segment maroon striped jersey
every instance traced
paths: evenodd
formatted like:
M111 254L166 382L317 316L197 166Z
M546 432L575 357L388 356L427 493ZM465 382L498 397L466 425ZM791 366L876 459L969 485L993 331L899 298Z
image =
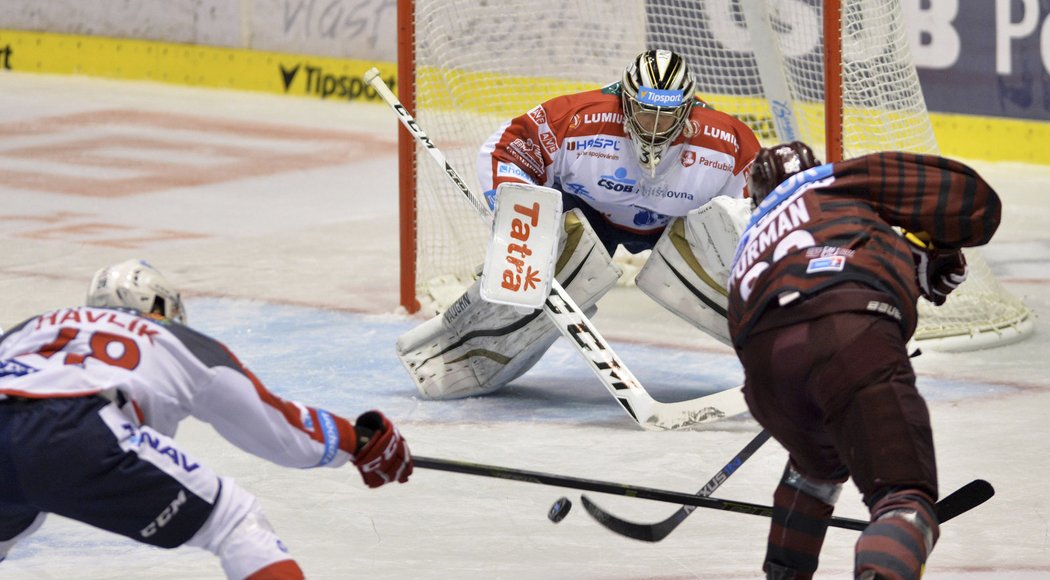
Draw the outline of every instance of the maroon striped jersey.
M900 321L907 338L914 332L917 318L916 305L919 294L915 266L909 246L892 227L896 226L911 232L927 232L935 248L950 249L987 244L999 225L1002 205L996 191L970 167L944 157L896 152L882 152L812 168L788 178L768 195L755 210L737 249L729 281L728 321L734 344L738 349L767 308L795 303L842 282L855 282L874 288L894 300L898 311L889 313Z

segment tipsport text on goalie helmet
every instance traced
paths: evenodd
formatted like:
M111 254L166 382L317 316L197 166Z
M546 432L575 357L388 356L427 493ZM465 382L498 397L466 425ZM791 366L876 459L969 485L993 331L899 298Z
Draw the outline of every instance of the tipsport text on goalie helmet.
M97 270L90 284L86 301L86 306L128 308L147 314L155 314L182 324L186 323L185 311L179 292L162 274L146 261L134 259Z
M671 143L682 133L694 103L694 78L685 61L680 55L668 50L649 50L642 53L625 69L621 85L621 93L625 130L631 140L640 164L653 175Z

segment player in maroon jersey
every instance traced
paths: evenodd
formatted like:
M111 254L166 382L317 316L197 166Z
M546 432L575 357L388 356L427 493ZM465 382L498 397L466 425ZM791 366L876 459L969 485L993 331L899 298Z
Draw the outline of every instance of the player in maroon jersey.
M817 568L827 524L843 482L852 477L870 511L872 522L855 545L855 572L859 578L918 578L940 532L933 506L939 492L930 418L905 347L915 329L919 294L938 305L966 278L966 263L960 248L987 244L999 225L1001 204L996 192L971 168L943 157L884 151L822 166L805 143L793 142L759 150L749 176L749 190L757 206L738 246L730 277L728 317L733 344L745 370L744 394L754 417L787 449L790 458L774 496L774 512L764 566L768 579L811 578Z

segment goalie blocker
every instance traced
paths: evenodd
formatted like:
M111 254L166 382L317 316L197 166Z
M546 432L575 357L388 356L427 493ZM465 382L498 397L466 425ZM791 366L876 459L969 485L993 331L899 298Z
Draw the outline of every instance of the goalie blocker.
M562 194L555 189L529 184L508 182L501 184L497 190L491 237L481 278L480 295L487 302L517 306L529 310L542 308L550 293L559 240L559 232L562 222Z
M399 337L396 346L399 359L414 379L420 393L427 399L454 399L491 393L523 374L535 365L560 334L541 308L523 314L521 307L491 303L480 298L480 281L474 284L445 311ZM615 285L622 272L613 261L579 209L564 213L555 268L556 278L589 317L596 309L595 303Z

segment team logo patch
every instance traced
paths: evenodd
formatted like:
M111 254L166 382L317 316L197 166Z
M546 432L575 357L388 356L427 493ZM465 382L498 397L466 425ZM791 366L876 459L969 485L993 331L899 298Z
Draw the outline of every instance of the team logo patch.
M606 189L618 192L624 192L629 193L634 191L637 181L627 178L628 173L626 169L621 167L616 169L613 175L602 175L598 185Z
M566 140L565 145L567 150L574 151L579 151L591 149L600 149L616 151L621 151L620 142L615 139L607 137L592 137L590 138L581 138L573 140Z
M535 181L532 177L519 167L510 163L502 162L497 163L496 177L511 177L523 180L531 183L535 183Z
M810 260L806 270L807 274L827 272L840 272L844 270L846 259L844 256L832 256L828 257L816 258Z
M537 174L543 173L543 158L540 146L530 139L525 139L517 138L508 145L508 151L524 164L529 166L532 171Z
M595 198L589 193L584 185L579 183L566 183L565 186L568 193L581 197L592 199Z
M635 215L633 219L633 224L638 227L651 227L667 221L667 217L651 210L638 208L639 210Z
M544 131L539 134L540 141L543 146L545 151L550 155L554 155L558 151L558 146L555 135L549 131Z
M538 106L527 112L528 116L535 122L537 126L542 126L547 124L547 120L546 113L542 106Z
M38 369L12 359L8 359L6 360L0 360L0 377L13 376L20 377L32 373L37 372Z
M681 162L684 167L689 167L696 163L696 153L693 151L687 151L682 154L681 158Z

